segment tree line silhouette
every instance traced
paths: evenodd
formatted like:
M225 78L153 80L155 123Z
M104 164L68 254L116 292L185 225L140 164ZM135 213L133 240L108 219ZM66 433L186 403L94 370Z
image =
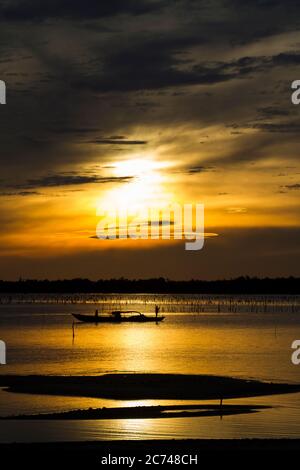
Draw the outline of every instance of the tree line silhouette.
M124 278L106 280L102 279L96 281L80 278L74 279L52 280L28 280L8 281L0 280L0 293L92 293L185 293L189 294L193 293L198 294L281 294L294 295L300 293L300 278L293 277L281 278L261 278L244 276L233 279L213 280L208 281L195 279L184 281L185 280L177 281L163 278L163 277L147 279L137 279L133 280Z

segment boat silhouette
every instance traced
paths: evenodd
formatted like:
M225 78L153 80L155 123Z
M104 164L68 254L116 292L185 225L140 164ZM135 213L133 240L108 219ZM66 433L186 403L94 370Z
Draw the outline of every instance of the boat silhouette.
M138 311L114 311L109 314L103 315L98 315L96 312L94 315L78 314L72 313L73 317L79 321L87 323L117 323L134 322L138 323L155 322L160 322L164 320L165 316L147 316L142 313Z

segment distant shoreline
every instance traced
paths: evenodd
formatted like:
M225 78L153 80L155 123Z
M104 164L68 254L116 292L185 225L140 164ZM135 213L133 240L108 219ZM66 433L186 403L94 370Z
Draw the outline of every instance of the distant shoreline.
M0 294L43 294L50 293L55 294L88 293L92 294L109 293L139 294L144 293L185 294L241 294L264 295L272 294L281 295L300 295L300 278L293 277L277 278L259 278L246 276L233 279L211 280L184 280L178 281L161 278L130 280L125 278L104 280L102 279L95 281L87 279L41 280L30 280L8 281L0 280Z

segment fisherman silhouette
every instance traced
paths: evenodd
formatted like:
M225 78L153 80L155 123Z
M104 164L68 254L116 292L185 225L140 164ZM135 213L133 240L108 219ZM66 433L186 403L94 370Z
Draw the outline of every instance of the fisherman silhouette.
M160 308L158 305L155 305L155 312L156 318L157 318Z

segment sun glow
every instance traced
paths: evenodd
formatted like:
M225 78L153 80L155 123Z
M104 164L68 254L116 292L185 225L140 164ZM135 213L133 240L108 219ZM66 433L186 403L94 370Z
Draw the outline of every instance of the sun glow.
M114 168L116 176L129 176L146 177L152 174L156 173L161 169L166 167L166 164L149 159L132 159L130 160L121 161L115 164Z
M112 189L108 190L98 202L97 208L107 210L114 209L139 210L146 206L159 207L168 203L172 200L172 195L166 191L167 176L163 174L163 170L170 165L166 162L158 162L153 159L132 159L119 162L113 166L113 176L119 178L128 178L128 181Z

